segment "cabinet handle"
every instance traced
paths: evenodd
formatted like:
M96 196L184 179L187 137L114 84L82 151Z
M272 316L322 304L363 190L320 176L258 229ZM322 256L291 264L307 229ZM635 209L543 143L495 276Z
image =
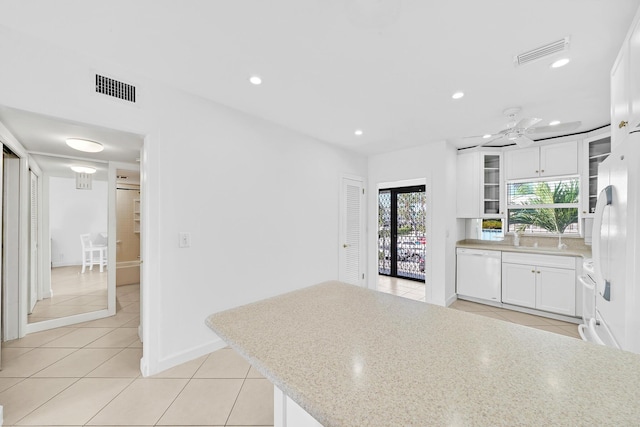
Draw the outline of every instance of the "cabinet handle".
M618 126L619 126L619 129L621 129L626 126L628 125L628 121L624 121L624 120L620 122Z
M542 173L544 173L544 170L539 171Z
M533 273L535 273L535 270L530 271Z
M588 213L587 212L583 210L582 213L584 214Z
M537 274L540 274L542 272L538 271L537 270Z
M536 175L539 171L537 170L535 171Z

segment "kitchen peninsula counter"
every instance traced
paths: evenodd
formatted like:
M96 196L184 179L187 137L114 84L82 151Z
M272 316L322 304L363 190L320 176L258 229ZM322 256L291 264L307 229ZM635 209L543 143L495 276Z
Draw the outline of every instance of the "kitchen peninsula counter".
M276 386L325 427L364 426L482 426L640 425L640 406L637 401L640 390L640 355L595 345L572 338L469 313L410 300L338 282L327 282L209 316L206 324Z

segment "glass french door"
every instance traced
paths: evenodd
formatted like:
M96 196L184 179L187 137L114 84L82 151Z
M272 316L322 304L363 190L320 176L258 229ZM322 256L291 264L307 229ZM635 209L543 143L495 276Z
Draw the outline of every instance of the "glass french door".
M378 249L378 274L420 281L424 281L425 277L426 221L426 207L425 186L405 187L379 190L379 203L378 222L379 228Z

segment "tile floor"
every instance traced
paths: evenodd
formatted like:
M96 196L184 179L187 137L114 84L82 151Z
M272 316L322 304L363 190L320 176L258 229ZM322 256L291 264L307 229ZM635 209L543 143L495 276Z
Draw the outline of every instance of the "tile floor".
M93 270L86 269L85 273L81 273L81 265L51 268L51 282L54 296L37 302L32 313L28 317L28 322L31 323L88 312L95 311L107 308L107 271L100 272L96 265Z
M462 300L458 300L449 306L451 308L465 311L497 319L511 322L568 336L580 339L577 324L542 317L496 307ZM425 287L424 283L385 276L379 276L378 287L379 291L420 301L425 301Z
M21 339L7 342L2 345L2 370L0 374L0 405L4 405L4 426L85 426L169 426L188 425L211 426L273 426L273 386L231 349L223 349L148 378L141 377L139 369L142 347L137 335L139 320L139 285L117 287L118 312L115 316L82 324L31 334Z

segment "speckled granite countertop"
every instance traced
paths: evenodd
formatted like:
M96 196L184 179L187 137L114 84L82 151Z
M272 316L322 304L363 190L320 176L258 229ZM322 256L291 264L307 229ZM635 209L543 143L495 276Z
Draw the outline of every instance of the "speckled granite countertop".
M587 258L591 258L591 246L576 244L569 241L570 246L565 249L558 249L557 246L541 245L534 247L533 239L529 239L524 241L520 246L516 247L510 242L496 242L476 240L466 240L458 241L456 246L460 248L464 248L484 250L493 250L507 252L513 252L543 254L580 257ZM557 244L557 239L552 240Z
M547 426L605 425L620 426L640 425L640 355L595 345L572 338L469 313L423 303L336 282L320 284L207 317L206 324L265 376L326 427L447 426Z

